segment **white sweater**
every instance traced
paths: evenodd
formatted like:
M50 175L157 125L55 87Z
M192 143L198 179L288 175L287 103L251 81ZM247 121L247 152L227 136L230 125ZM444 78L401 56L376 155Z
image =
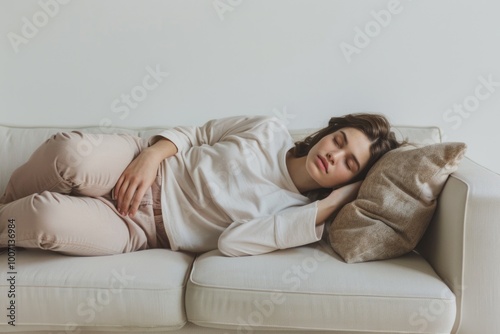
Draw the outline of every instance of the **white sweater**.
M230 256L255 255L320 241L325 226L315 226L317 210L317 201L313 202L299 192L292 181L286 166L286 153L294 144L288 130L277 118L258 116L254 117L233 117L209 121L201 127L174 127L148 139L151 145L162 136L173 142L178 148L178 154L164 160L161 165L162 187L161 199L163 220L172 250L184 250L194 252L204 252L218 248L224 254Z

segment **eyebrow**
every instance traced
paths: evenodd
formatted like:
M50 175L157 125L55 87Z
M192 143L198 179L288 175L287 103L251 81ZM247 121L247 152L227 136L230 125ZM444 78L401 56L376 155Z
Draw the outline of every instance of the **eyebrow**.
M352 157L356 164L358 168L357 171L361 170L360 169L360 164L358 160L354 154L352 154ZM341 134L343 135L343 139L344 139L346 145L348 145L348 140L346 135L344 131L340 130Z

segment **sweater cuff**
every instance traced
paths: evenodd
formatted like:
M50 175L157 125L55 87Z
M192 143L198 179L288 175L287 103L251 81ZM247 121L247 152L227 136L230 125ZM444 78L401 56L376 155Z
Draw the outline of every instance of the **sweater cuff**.
M317 205L317 201L316 201L305 206L278 215L276 225L277 229L276 234L276 243L279 249L295 247L316 242L322 239L324 228L324 224L316 226Z
M185 151L188 147L188 146L178 135L175 131L169 130L165 130L156 135L151 136L148 140L148 146L150 146L154 144L163 137L164 138L170 140L177 148L178 152L183 151Z

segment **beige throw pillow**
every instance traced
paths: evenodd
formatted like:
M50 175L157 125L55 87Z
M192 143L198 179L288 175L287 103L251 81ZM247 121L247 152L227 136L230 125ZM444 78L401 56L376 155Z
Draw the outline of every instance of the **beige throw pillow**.
M388 152L371 168L361 186L356 200L344 206L337 215L331 224L328 236L332 247L346 262L351 263L385 259L399 256L413 250L423 235L435 211L437 199L449 175L456 170L467 148L464 143L441 143L422 147L407 145Z

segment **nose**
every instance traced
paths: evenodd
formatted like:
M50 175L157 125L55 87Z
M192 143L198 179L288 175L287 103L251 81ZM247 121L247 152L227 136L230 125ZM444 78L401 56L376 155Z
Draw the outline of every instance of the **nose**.
M342 150L338 150L336 151L327 153L326 157L327 157L328 160L332 165L336 163L341 160L341 159L345 154L346 153Z

